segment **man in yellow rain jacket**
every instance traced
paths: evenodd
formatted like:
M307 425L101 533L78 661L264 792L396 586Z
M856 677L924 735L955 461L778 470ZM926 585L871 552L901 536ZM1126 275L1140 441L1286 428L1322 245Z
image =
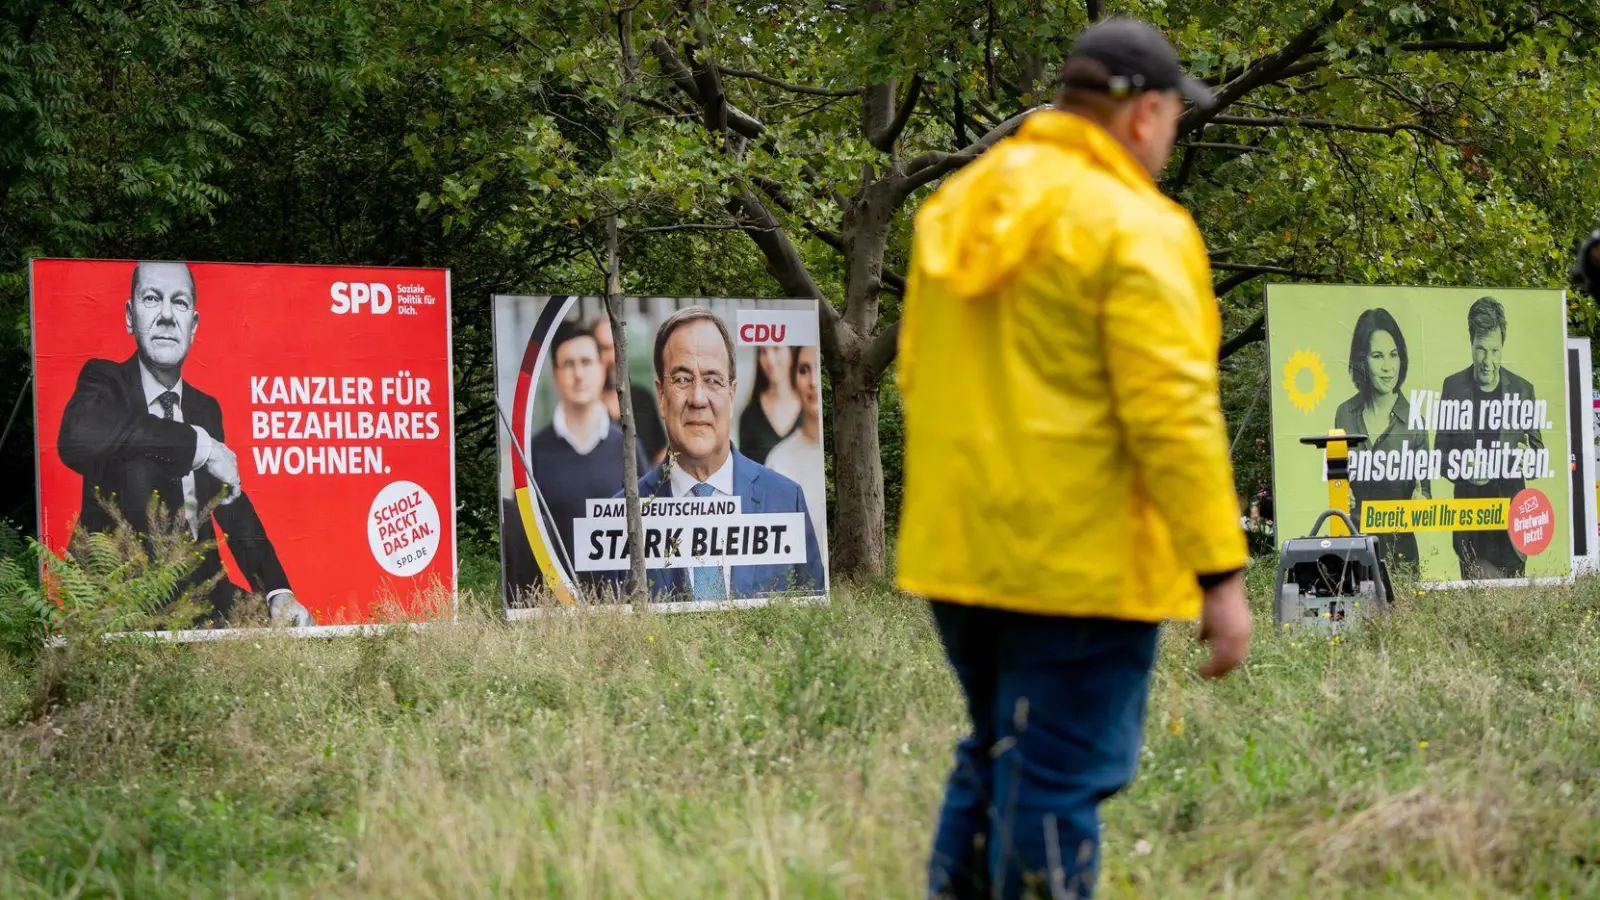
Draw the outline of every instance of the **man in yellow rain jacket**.
M1084 31L1066 62L1058 99L941 186L918 213L898 352L907 435L904 509L897 550L898 585L929 600L949 661L966 695L973 733L958 746L930 862L929 891L932 896L1017 896L1027 879L1043 878L1078 897L1092 894L1098 860L1098 806L1134 777L1160 621L1198 618L1213 651L1201 674L1219 677L1243 661L1251 628L1241 572L1248 558L1220 407L1217 361L1221 323L1203 241L1189 214L1162 194L1154 180L1169 158L1185 102L1214 103L1205 85L1184 75L1175 52L1157 30L1131 20L1111 20Z

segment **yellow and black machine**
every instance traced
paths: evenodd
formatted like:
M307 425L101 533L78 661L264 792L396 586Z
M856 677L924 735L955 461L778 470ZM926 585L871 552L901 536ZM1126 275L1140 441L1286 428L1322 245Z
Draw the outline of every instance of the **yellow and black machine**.
M1374 536L1361 533L1349 516L1349 450L1366 442L1366 436L1332 428L1328 434L1301 438L1301 443L1321 448L1325 453L1330 508L1320 514L1307 536L1283 541L1277 569L1274 615L1279 628L1294 624L1334 632L1359 616L1387 614L1394 592ZM1318 536L1325 522L1330 523L1328 536Z

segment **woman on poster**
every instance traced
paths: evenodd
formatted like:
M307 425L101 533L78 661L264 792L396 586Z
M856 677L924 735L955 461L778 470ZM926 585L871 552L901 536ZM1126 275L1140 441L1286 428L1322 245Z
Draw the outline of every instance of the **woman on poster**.
M1431 498L1431 481L1411 474L1407 477L1382 480L1362 479L1355 463L1358 454L1413 454L1429 450L1427 431L1409 428L1409 402L1402 389L1410 366L1405 338L1393 316L1382 307L1365 310L1356 320L1347 367L1357 392L1336 409L1334 427L1348 433L1365 434L1368 440L1353 451L1350 485L1355 504L1354 517L1359 530L1364 503L1375 501ZM1376 534L1377 545L1391 567L1419 565L1418 543L1414 531Z
M801 484L823 558L827 558L827 531L825 517L825 467L821 435L821 394L819 348L814 346L803 346L793 349L786 379L801 401L801 414L797 424L789 434L774 446L767 458L766 466Z
M789 371L792 366L793 348L786 346L759 346L757 350L757 363L752 395L739 420L739 451L754 462L765 464L767 456L776 445L795 431L801 419L802 401L790 382Z

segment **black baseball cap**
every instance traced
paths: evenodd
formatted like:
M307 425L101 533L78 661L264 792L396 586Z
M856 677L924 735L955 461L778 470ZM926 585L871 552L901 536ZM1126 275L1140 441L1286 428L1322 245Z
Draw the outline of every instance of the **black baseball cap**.
M1119 17L1095 23L1081 33L1067 59L1067 71L1071 71L1071 63L1078 59L1091 59L1103 65L1110 74L1109 80L1087 80L1082 77L1063 78L1063 86L1103 91L1117 97L1126 97L1143 90L1176 90L1182 97L1201 107L1214 106L1215 96L1207 85L1185 73L1175 50L1159 30L1141 21Z

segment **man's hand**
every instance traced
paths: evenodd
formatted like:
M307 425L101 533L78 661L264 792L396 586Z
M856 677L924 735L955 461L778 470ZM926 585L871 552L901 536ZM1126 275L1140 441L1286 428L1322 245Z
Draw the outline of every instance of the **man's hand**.
M227 489L227 496L222 502L227 503L237 499L241 492L239 467L236 455L220 441L212 440L210 452L203 464L203 469L221 481Z
M1244 577L1242 571L1205 590L1199 639L1212 645L1212 655L1197 671L1204 678L1220 678L1236 668L1244 659L1247 653L1252 629L1252 621L1246 596Z
M295 627L316 625L314 618L308 610L296 600L292 592L283 592L274 595L268 602L271 619L274 624L285 624Z

